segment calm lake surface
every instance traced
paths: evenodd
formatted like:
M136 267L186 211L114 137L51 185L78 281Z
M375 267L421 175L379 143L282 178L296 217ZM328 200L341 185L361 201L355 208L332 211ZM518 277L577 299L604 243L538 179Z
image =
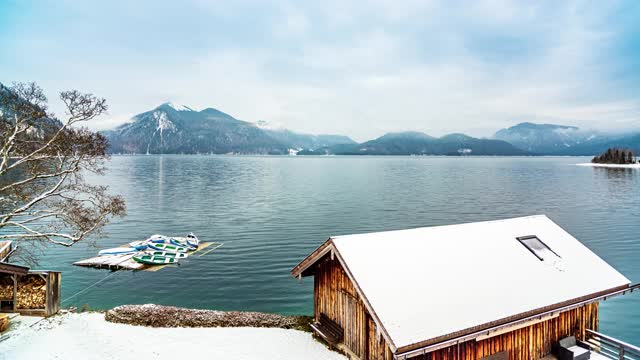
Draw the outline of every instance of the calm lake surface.
M251 157L166 155L162 156L114 156L110 162L108 175L94 180L110 185L112 192L122 194L127 201L128 215L108 226L108 236L98 240L96 246L82 244L71 249L53 248L50 257L42 259L40 267L63 271L63 306L88 304L93 308L106 309L120 304L153 303L199 308L312 314L313 304L313 280L303 279L302 284L290 277L289 270L331 235L335 235L487 220L536 214L546 214L633 281L640 282L640 170L579 167L575 163L589 161L585 158L554 158L360 157ZM154 234L183 235L192 231L203 240L224 242L224 246L208 255L186 259L179 267L153 272L115 272L75 267L70 263L95 255L100 248L113 247ZM601 331L640 346L640 292L604 301L601 306ZM74 294L103 279L101 283L72 298Z

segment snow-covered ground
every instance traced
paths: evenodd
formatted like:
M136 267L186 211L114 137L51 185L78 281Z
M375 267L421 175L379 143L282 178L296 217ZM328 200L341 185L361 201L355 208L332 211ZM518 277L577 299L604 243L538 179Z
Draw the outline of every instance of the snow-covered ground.
M640 164L610 164L590 163L579 163L578 166L596 167L615 168L625 168L636 169L640 169Z
M330 350L312 338L311 334L295 330L269 328L153 328L111 323L104 320L104 315L99 313L85 313L60 315L40 322L32 327L21 327L11 331L11 336L6 340L0 342L0 360L40 359L63 359L67 360L110 359L136 360L143 359L236 359L243 360L264 359L346 359L341 355Z

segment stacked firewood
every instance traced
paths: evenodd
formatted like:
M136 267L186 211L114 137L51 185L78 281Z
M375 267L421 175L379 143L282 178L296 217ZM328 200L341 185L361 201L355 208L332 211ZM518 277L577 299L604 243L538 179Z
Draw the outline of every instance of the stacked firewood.
M45 308L46 300L46 281L38 275L27 275L18 278L17 299L17 309L40 309ZM13 299L13 280L9 277L0 277L0 299L7 300Z
M18 281L17 304L17 309L40 309L45 308L46 302L46 281L38 275L33 275L31 276L26 276L20 277Z
M9 326L9 318L7 314L0 314L0 333L7 330Z
M9 275L0 275L0 300L12 300L13 298L13 281Z

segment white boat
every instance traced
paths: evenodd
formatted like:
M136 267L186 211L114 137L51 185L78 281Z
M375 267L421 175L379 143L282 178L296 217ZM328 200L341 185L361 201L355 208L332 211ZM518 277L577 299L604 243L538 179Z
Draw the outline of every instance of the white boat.
M149 241L147 240L144 240L140 241L136 241L129 243L130 247L134 248L138 250L145 250L148 246Z
M107 255L126 254L130 254L137 253L139 250L133 247L121 247L117 248L113 248L101 250L98 254L102 256L103 255Z
M147 241L145 242L158 243L169 243L170 238L166 236L158 234L154 234L144 241Z
M195 251L198 247L192 246L187 242L187 238L181 237L175 237L170 239L170 243L174 245L187 248L190 251Z
M191 232L187 236L187 244L193 247L196 247L196 249L199 245L200 241L196 236L196 235Z

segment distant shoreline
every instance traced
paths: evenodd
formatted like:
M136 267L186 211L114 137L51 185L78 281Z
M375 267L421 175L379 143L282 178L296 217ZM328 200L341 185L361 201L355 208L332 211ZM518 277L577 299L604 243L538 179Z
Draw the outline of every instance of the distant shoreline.
M224 157L270 157L293 158L324 158L347 157L363 157L361 158L387 157L394 158L392 157L437 158L578 158L593 157L593 155L467 155L463 156L455 155L433 154L425 155L397 154L338 154L316 155L297 155L275 154L220 154L198 153L163 153L153 154L133 153L129 154L123 153L113 153L108 156L115 157L133 157L156 156L201 156Z
M592 167L613 168L637 169L640 169L640 164L615 164L595 163L580 163L575 165L578 165L576 166Z

